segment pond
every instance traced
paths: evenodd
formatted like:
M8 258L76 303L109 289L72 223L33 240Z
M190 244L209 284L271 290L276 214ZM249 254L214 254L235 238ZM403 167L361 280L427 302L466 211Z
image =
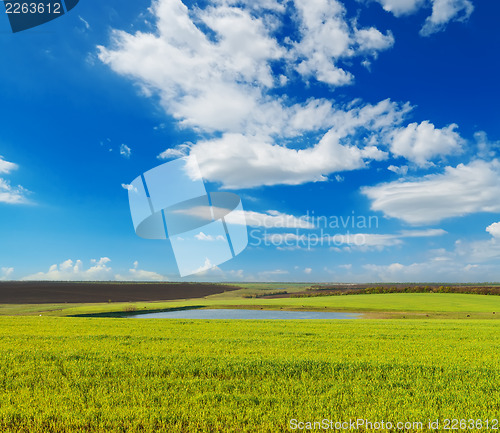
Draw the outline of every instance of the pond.
M242 320L309 320L313 319L334 320L357 319L361 317L361 314L350 313L328 312L290 311L253 310L237 309L188 309L183 310L160 312L128 315L127 318L152 319L209 319L226 320L231 319Z

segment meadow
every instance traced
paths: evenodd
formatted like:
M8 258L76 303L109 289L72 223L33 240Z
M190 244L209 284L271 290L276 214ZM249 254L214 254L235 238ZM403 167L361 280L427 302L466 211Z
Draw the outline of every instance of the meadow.
M80 304L0 305L0 431L33 433L62 432L256 432L315 431L294 428L301 422L349 422L358 419L395 424L393 431L429 431L428 423L439 418L441 432L447 419L474 420L474 429L499 426L494 420L500 418L500 328L497 321L500 304L500 296L433 293L408 293L296 298L248 298L248 291L271 288L248 287L239 292L228 292L195 299L154 302ZM345 321L268 321L142 320L115 317L127 311L165 310L190 306L362 312L368 319ZM115 318L69 317L76 314L109 314ZM401 429L395 428L398 422L423 423ZM382 431L362 425L354 431Z
M337 321L211 321L25 317L0 317L0 432L273 432L290 431L290 420L313 421L364 418L375 421L410 422L450 418L492 420L500 415L500 373L498 362L500 355L500 331L495 320L371 320Z
M365 318L397 318L414 319L418 318L459 319L500 319L500 296L473 295L469 294L421 293L399 293L335 296L327 296L300 298L248 298L245 292L236 291L207 296L203 298L183 299L168 301L97 303L74 304L70 303L48 304L0 304L0 315L73 316L81 315L111 317L121 316L133 312L167 311L172 309L195 308L233 308L283 310L330 311L361 312Z

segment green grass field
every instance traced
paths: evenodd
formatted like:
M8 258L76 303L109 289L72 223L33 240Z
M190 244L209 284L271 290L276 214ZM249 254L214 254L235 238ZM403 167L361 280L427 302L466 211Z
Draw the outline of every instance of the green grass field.
M290 431L290 420L317 421L327 418L337 422L362 417L373 421L410 422L439 418L492 419L500 416L500 330L496 321L418 320L294 321L205 321L27 317L0 317L0 432L273 432Z
M362 312L368 318L450 318L493 319L500 318L500 296L493 296L462 294L428 293L407 293L371 294L340 296L327 296L303 298L244 298L249 289L235 292L229 292L197 299L154 302L75 304L0 305L0 315L23 315L64 316L87 314L142 312L190 307L207 308L257 308L279 310L337 311Z
M197 299L164 302L42 305L0 305L0 417L0 432L273 432L292 431L290 421L348 421L352 419L392 422L422 422L424 428L408 428L395 431L429 431L426 427L429 420L452 418L489 421L490 428L500 416L500 326L496 320L500 307L500 296L429 293L334 296L268 299L243 297L255 287ZM373 320L331 321L245 321L145 320L117 318L47 317L116 312L162 310L190 306L209 308L253 308L361 312ZM381 431L362 427L355 431Z

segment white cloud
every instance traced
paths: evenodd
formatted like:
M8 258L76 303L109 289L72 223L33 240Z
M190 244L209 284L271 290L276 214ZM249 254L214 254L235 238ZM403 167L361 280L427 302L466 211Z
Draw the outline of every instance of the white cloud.
M435 261L448 261L464 265L470 265L470 269L477 264L481 266L492 265L498 272L498 259L500 259L500 223L494 223L486 227L486 231L492 236L489 239L465 240L460 239L455 242L453 250L449 251L442 249L437 251L437 257L432 258ZM495 278L490 278L489 281L498 281L500 274L497 273Z
M129 184L123 184L122 182L121 186L122 188L127 190L128 191L133 191L131 190L137 191L137 187L136 189L133 185Z
M478 156L482 158L493 158L498 150L500 149L500 141L490 141L485 131L479 131L473 134L475 138L478 150Z
M158 95L163 107L181 126L203 133L203 139L195 143L184 143L157 156L162 159L190 155L196 156L206 180L222 183L224 188L248 188L281 184L294 185L325 180L339 172L365 168L372 161L386 160L390 155L383 148L394 130L400 126L411 107L386 100L373 105L354 101L346 106L335 105L326 99L291 100L281 87L301 79L307 83L312 78L336 86L350 83L353 77L346 68L357 57L364 62L392 46L395 41L390 31L383 33L375 27L358 28L357 20L349 17L342 3L337 0L297 0L287 3L270 0L251 1L218 0L203 8L188 7L179 0L153 0L151 9L155 22L155 31L130 33L113 29L110 46L99 46L99 59L117 73L128 77L140 85L146 95ZM391 150L419 165L426 165L431 160L458 150L462 142L453 125L439 130L427 121L399 129L392 136ZM414 11L424 4L418 1L379 0L383 7L397 15ZM279 32L289 18L297 30L293 37L282 39ZM442 0L435 0L436 17L457 17L443 12ZM452 4L465 3L469 0L453 0ZM300 146L292 141L301 136Z
M127 274L114 274L112 269L108 264L112 261L107 257L103 257L99 259L90 259L90 266L86 269L81 259L74 261L69 259L59 264L52 264L47 272L39 272L22 278L21 280L32 281L109 281L115 280L118 281L166 281L167 278L154 272L138 269L138 261L134 262L134 265Z
M17 186L12 186L8 180L0 177L0 203L13 204L25 204L29 203L27 196L30 192L26 189L19 185ZM0 174L9 174L13 171L18 169L18 165L14 163L7 161L0 155Z
M394 38L391 32L389 30L385 35L377 29L373 27L364 29L356 30L354 38L358 46L359 52L364 52L371 53L375 58L378 51L382 51L392 47L394 44Z
M274 11L279 12L285 12L285 6L283 5L281 0L214 0L213 2L221 5L232 6L240 4L244 4L246 6L256 10L265 9Z
M355 28L345 18L346 12L344 6L338 0L295 0L294 3L300 19L299 30L301 34L301 39L294 47L294 55L298 62L296 69L304 78L314 77L318 80L334 86L339 86L350 84L354 76L349 72L338 66L338 60L348 58L365 53L370 53L375 56L377 52L390 48L394 43L394 39L390 31L385 35L375 28L359 29Z
M10 174L10 172L16 170L18 167L18 165L14 163L7 161L0 155L0 174Z
M437 222L446 218L461 216L478 212L500 212L500 163L497 159L490 162L477 160L467 164L460 164L456 167L446 167L443 174L433 174L414 180L389 182L370 187L364 187L361 192L372 201L371 209L382 212L388 216L401 219L411 224L425 224Z
M399 166L389 165L391 166L387 167L388 170L400 175L404 176L408 173L408 169L409 167L405 165L401 166L397 167Z
M131 151L130 147L124 144L121 144L120 149L120 155L121 155L126 158L130 158L132 152Z
M305 268L304 271L304 273L308 274L308 275L312 273L312 268Z
M264 95L266 89L274 86L274 80L269 62L282 58L285 52L271 35L263 19L253 17L250 10L222 5L190 10L179 0L162 0L153 2L152 10L156 18L157 34L137 32L134 36L122 31L113 31L114 50L99 46L99 58L118 73L129 76L139 81L150 92L155 91L160 94L164 108L185 126L207 131L238 131L258 128L269 112L274 119L273 113L280 106ZM217 36L215 43L195 25L194 20L211 29Z
M345 244L354 247L359 247L364 248L368 247L380 249L387 247L399 245L403 244L403 239L408 238L420 238L441 236L447 233L445 230L439 229L430 229L426 230L409 230L394 234L383 234L361 233L341 235L337 235L329 241L338 245Z
M498 270L496 266L488 265L481 265L464 262L455 262L451 260L442 261L431 259L427 261L408 264L394 263L387 265L381 265L369 264L363 266L364 274L360 272L358 276L363 281L400 282L425 283L432 282L455 283L464 282L485 282L498 280L499 276Z
M52 265L47 272L39 272L35 274L24 277L22 280L43 280L66 281L88 281L111 280L113 279L112 268L106 265L111 261L106 256L98 260L94 259L90 262L94 265L85 270L81 260L77 260L74 262L70 259L67 260L58 265L56 264Z
M276 269L274 270L258 272L260 273L258 275L262 277L268 278L276 276L288 275L289 273L289 271L281 269Z
M385 100L375 105L367 105L347 111L338 111L331 117L332 127L315 145L304 149L294 149L276 144L270 137L254 136L228 133L219 138L199 142L191 147L191 154L195 156L206 180L222 183L225 188L249 188L264 185L286 184L295 185L307 182L326 181L329 175L337 172L365 168L370 160L383 160L388 157L387 153L381 150L377 146L365 143L359 145L349 144L349 136L359 133L381 138L396 124L400 123L405 114L411 109L407 105L400 107L389 100Z
M498 266L498 260L500 256L500 223L495 223L485 228L493 237L488 240L481 240L469 241L457 240L453 249L449 251L443 248L429 251L429 258L422 262L413 263L406 265L399 263L395 263L388 265L376 265L370 264L362 267L369 272L361 277L366 281L375 280L398 282L429 282L433 281L452 282L477 282L498 281L500 277Z
M498 238L500 238L500 222L498 222L492 224L486 228L486 231L490 233L493 237Z
M396 16L406 15L414 12L418 10L420 6L425 4L426 0L375 0L380 3L387 12L391 12Z
M211 207L215 215L221 215L228 214L225 216L226 222L233 224L244 224L255 227L276 228L295 228L310 229L315 228L314 224L310 221L310 218L306 215L299 217L292 215L283 213L276 210L269 210L264 213L252 211L245 211L235 210L229 214L229 209L215 207ZM204 219L211 214L210 208L205 206L199 206L186 209L180 209L173 212L185 215L189 215ZM196 236L206 236L202 233Z
M83 17L79 16L78 15L79 20L83 23L87 31L88 30L90 29L90 25Z
M443 30L450 21L466 21L470 16L474 10L474 6L470 0L433 0L432 13L426 20L420 32L421 36L428 36L432 34Z
M265 213L261 213L252 211L244 211L246 221L248 226L271 228L294 228L311 229L315 227L307 216L296 217L296 216L287 214L274 210L269 210Z
M500 239L492 232L492 238L488 240L480 240L469 242L458 241L455 245L455 249L454 254L462 260L475 263L482 263L494 260L496 265L498 266L498 260L500 257Z
M296 13L289 15L299 30L297 40L279 41L274 32L283 25L285 9L279 2L261 1L257 3L220 0L207 7L189 9L179 0L159 0L153 2L152 11L156 20L156 32L131 34L114 29L110 47L99 46L99 58L116 72L129 77L140 84L150 94L157 93L165 110L183 126L205 133L219 133L194 144L184 144L161 153L158 158L171 158L191 153L197 156L201 168L207 178L232 188L282 184L296 184L327 179L334 172L364 168L370 160L381 160L388 156L377 145L390 130L401 123L410 109L408 105L400 106L387 100L376 104L352 104L346 109L333 106L329 100L312 98L297 102L276 90L291 80L297 80L296 67L306 80L311 75L324 82L344 84L350 81L350 74L337 66L336 60L372 56L393 45L394 39L391 33L384 34L374 27L358 28L354 20L349 20L341 3L336 0L294 1ZM312 133L304 147L294 149L287 140L307 133ZM283 70L275 74L272 68L278 65ZM258 16L251 10L259 7Z
M242 269L236 270L222 270L219 266L215 266L211 263L210 259L206 258L204 264L197 269L194 273L189 276L189 281L214 281L218 282L222 281L255 280L250 276L246 277Z
M159 159L164 159L181 158L187 156L189 153L190 146L194 143L190 143L188 144L184 143L174 148L169 148L162 152L156 157Z
M420 32L420 36L429 36L445 29L447 24L452 21L466 21L475 9L471 0L375 0L383 6L384 10L392 13L397 17L417 12L421 8L426 8L432 5L432 13L426 20Z
M223 273L223 272L219 267L212 264L209 258L206 258L204 264L199 268L192 273L195 274L199 274L204 275L208 272L214 273Z
M14 268L12 267L4 267L0 268L0 281L4 281L9 280L9 277L13 274L14 270Z
M26 196L30 192L19 185L15 187L11 185L9 181L2 178L0 178L0 203L15 204L25 204L30 203Z
M117 273L114 278L117 281L168 281L168 278L162 275L155 272L139 269L139 264L137 260L133 264L133 268L129 269L128 273L123 275Z
M206 235L205 233L201 232L199 234L195 235L195 238L202 241L226 241L226 240L223 236L219 235L215 237L214 237L211 235Z
M421 167L425 167L430 165L433 159L461 152L464 141L455 130L458 126L453 124L441 129L436 128L432 123L425 121L419 124L412 123L403 128L396 129L391 136L392 140L390 146L391 152L396 156L401 156Z
M305 235L300 235L297 233L266 233L264 237L265 241L270 245L276 246L280 246L285 245L289 247L294 246L300 247L300 245L307 245L307 241L308 237ZM315 239L318 239L317 235ZM297 245L290 245L295 244Z
M387 247L402 245L405 238L416 238L435 237L445 235L447 232L441 229L427 229L425 230L406 230L399 233L393 234L355 233L335 234L336 235L309 233L311 234L290 233L265 233L264 238L264 245L277 247L281 249L309 249L317 247L328 247L332 250L338 251L339 247L345 245L349 247L364 250L369 250L373 249L380 250Z

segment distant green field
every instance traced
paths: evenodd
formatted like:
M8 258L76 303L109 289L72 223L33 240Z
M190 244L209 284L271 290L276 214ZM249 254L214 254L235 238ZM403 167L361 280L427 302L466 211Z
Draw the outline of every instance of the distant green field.
M290 419L305 421L367 419L372 421L411 422L450 418L491 420L500 416L500 328L495 321L418 320L292 321L211 321L20 317L0 317L0 431L37 433L60 432L290 432Z
M367 317L407 317L468 318L500 318L500 296L473 295L465 294L419 293L370 294L341 296L327 296L303 298L277 298L273 299L259 298L244 298L241 293L227 292L223 294L188 300L151 302L87 304L31 305L0 305L0 315L48 315L59 316L115 312L161 310L194 306L204 308L252 308L298 310L335 311L348 311L368 313Z

